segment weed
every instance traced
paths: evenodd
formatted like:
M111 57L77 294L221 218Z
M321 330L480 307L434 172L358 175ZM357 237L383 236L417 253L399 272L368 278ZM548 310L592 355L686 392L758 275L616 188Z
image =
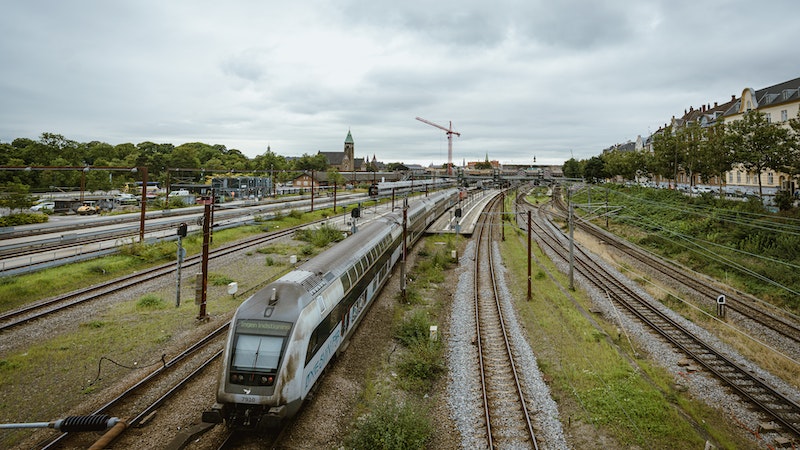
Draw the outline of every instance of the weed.
M371 412L361 417L356 421L354 430L346 440L346 447L356 450L389 449L425 449L434 429L427 416L427 412L421 407L401 402L391 398L379 402L370 408Z
M148 309L152 310L159 309L163 309L167 306L165 301L160 297L154 294L147 294L138 300L136 304L137 308L142 309Z
M216 273L210 273L208 276L208 280L212 285L217 286L225 286L234 281L234 280L224 275Z
M323 225L315 229L300 229L295 232L295 238L312 244L317 247L322 248L327 246L332 243L341 241L343 238L342 232L336 228L329 225Z
M401 376L399 382L404 389L415 392L427 392L438 377L445 369L442 359L442 346L440 341L426 341L418 343L409 349L410 350L402 355L398 364L398 371Z
M411 347L420 343L428 340L429 330L431 323L425 310L415 310L406 317L396 328L394 332L394 337L406 347Z

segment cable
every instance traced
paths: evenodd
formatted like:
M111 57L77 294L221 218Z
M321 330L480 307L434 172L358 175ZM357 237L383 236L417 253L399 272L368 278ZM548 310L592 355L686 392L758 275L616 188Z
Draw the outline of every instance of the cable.
M167 363L166 362L166 354L162 354L161 359L148 365L140 366L136 363L132 366L128 366L117 362L107 357L103 356L99 359L98 364L98 369L96 378L88 383L89 386L91 386L101 379L101 374L102 362L105 360L119 367L131 370L142 369L148 368L160 364L165 368Z

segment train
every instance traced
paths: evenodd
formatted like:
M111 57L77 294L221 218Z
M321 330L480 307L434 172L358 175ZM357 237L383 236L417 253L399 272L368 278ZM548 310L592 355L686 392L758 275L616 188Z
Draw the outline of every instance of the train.
M204 421L223 422L233 428L249 428L274 426L295 415L325 369L342 350L401 257L403 246L403 211L397 210L363 226L360 231L297 267L249 297L239 306L232 319L217 384L216 402L210 411L204 412ZM406 235L409 243L415 242L430 224L458 201L458 189L445 189L411 202L406 212Z
M401 181L373 183L370 187L368 192L371 197L387 197L392 195L401 196L407 195L413 192L420 192L431 191L437 189L442 189L456 185L456 180L445 178L435 178L433 179L405 180Z

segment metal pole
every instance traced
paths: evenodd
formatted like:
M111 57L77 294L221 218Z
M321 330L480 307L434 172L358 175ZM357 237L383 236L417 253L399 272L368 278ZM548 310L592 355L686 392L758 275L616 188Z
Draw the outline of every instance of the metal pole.
M333 211L334 215L336 213L337 199L337 187L338 187L337 183L334 183L334 187L333 204Z
M505 231L504 220L505 210L504 206L505 200L505 194L503 191L501 194L501 213L500 217L501 221L500 223L501 229L501 240L505 242L505 234L504 229Z
M181 270L183 259L183 255L182 238L180 234L178 236L177 262L176 281L176 308L180 306L181 280Z
M408 202L407 198L404 199L403 214L403 232L402 253L401 276L401 294L403 299L406 300L406 270L407 248L407 208Z
M138 169L142 172L142 193L140 213L140 223L139 242L142 243L144 242L145 227L145 218L147 198L147 192L148 172L146 166L143 166Z
M531 243L531 211L527 211L527 301L530 301L532 298L531 272L532 266Z
M574 221L573 214L573 205L571 201L571 193L568 189L569 217L569 285L569 290L574 291L574 241L573 228L574 230L573 221Z
M208 317L206 313L207 291L208 268L211 219L211 212L214 199L212 194L211 204L206 203L204 207L203 234L202 256L201 273L201 291L200 310L197 319L200 320L206 320Z
M314 212L314 181L315 183L314 176L315 173L313 169L311 172L311 201L310 212Z

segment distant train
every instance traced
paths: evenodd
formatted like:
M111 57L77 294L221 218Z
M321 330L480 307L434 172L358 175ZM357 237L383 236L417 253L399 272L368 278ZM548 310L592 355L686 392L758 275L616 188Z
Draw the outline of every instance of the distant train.
M372 197L387 197L393 194L396 196L405 195L414 192L420 192L431 191L455 186L456 182L453 179L439 178L433 179L410 180L390 182L383 182L372 184L369 189L369 195Z
M335 245L259 291L242 303L233 317L225 349L217 390L217 402L210 414L233 427L253 427L273 424L296 414L302 403L326 367L341 350L379 291L389 277L402 252L402 211L396 211L362 227L357 234ZM414 242L432 222L458 201L459 190L447 189L413 201L407 210L407 234L410 242Z

